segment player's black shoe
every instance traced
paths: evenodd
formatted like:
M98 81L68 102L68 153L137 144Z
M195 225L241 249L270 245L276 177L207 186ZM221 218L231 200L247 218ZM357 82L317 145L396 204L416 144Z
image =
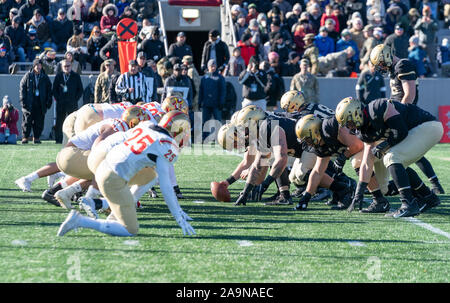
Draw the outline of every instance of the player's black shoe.
M47 202L55 206L60 207L60 204L54 196L53 194L49 193L49 189L48 189L44 191L42 195L42 199L43 199Z
M261 198L261 202L265 202L264 203L268 202L272 202L278 199L280 195L280 193L278 190L275 194L269 197L262 199ZM253 194L252 195L252 200L255 200L257 199L254 199Z
M293 204L291 196L287 197L286 197L283 195L279 195L275 200L268 202L265 203L265 205L291 205Z
M345 210L351 205L352 201L353 192L354 192L351 188L347 188L347 189L337 193L338 202L337 205L332 207L333 210Z
M419 209L421 213L425 212L426 211L439 205L440 205L440 200L438 196L436 194L432 193L431 194L418 200Z
M390 210L390 205L388 201L385 197L381 197L379 198L373 199L373 201L368 207L361 210L360 211L360 212L365 213L384 213Z
M326 202L325 205L330 206L334 206L338 204L338 196L337 194L333 192L332 195L332 199Z
M332 196L332 192L328 189L324 188L319 188L317 192L311 199L312 202L316 202L323 201L331 197Z
M177 197L177 199L185 199L185 198L181 192L181 191L178 185L177 185L173 187L175 193Z
M306 190L306 186L300 186L302 187L297 187L297 189L292 192L291 196L296 197L294 198L299 198L304 191Z
M417 198L415 198L410 201L404 200L406 199L401 199L402 204L400 208L395 211L394 213L388 214L386 215L389 216L393 216L394 218L407 217L412 217L417 215L420 214L420 210L418 205Z

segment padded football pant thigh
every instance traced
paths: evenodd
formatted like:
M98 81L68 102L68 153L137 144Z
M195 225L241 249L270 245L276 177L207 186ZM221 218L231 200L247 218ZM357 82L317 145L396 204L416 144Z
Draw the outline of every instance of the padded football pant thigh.
M102 117L89 105L85 105L79 109L78 112L76 120L74 124L74 128L75 134L78 134L89 127L90 126L101 121L102 121Z
M305 180L305 176L311 171L315 164L317 157L315 154L308 152L303 151L301 158L296 160L293 165L292 169L289 176L289 180L293 183L299 186L301 186L308 182Z
M102 161L106 158L107 152L107 151L101 148L94 148L90 153L87 160L87 164L90 171L94 174L95 174L98 167Z
M74 146L70 146L62 149L58 154L56 160L57 165L60 170L66 174L73 177L86 180L93 180L94 175L88 167L88 158L90 151L88 150L82 150Z
M383 194L386 194L388 190L388 187L390 176L388 169L385 167L382 159L375 158L374 163L373 172L375 173L375 177L377 181L379 188ZM353 168L359 170L363 157L363 150L362 150L351 157L351 163Z
M156 178L157 175L154 168L149 167L145 167L142 169L133 176L128 183L130 187L132 185L137 185L139 186L147 184Z
M119 176L109 168L109 167L104 160L98 167L97 172L95 176L101 193L107 200L111 209L111 212L116 220L124 226L128 231L130 233L134 235L138 233L139 225L137 219L136 208L133 196L129 188L127 181Z
M74 126L76 119L77 115L77 111L75 111L67 116L63 123L62 127L63 137L62 146L65 146L71 137L72 138L75 134Z
M422 158L426 153L429 150L441 140L443 133L443 127L440 121L430 121L421 124L409 130L407 137L399 143L391 148L390 149L383 158L384 164L387 167L397 163L402 164L405 168Z

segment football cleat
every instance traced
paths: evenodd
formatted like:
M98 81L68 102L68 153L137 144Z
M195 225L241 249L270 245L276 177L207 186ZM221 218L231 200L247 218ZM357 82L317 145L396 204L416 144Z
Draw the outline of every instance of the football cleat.
M73 195L68 192L64 189L57 191L54 196L58 201L61 206L62 207L66 209L70 209L72 208L71 201Z
M53 186L57 180L61 177L60 174L61 173L55 173L57 174L53 174L49 176L47 176L47 180L48 186L49 188L53 187Z
M440 205L440 200L438 196L436 194L432 193L431 194L418 200L419 209L421 213L425 212L426 211L439 205Z
M84 197L80 197L78 201L79 203L79 208L84 210L89 217L97 219L99 218L98 214L95 208L95 203L92 198Z
M297 204L294 208L293 210L300 211L306 211L308 206L308 203L297 203Z
M306 186L300 186L302 187L297 187L297 189L293 191L291 195L296 198L299 198L306 189Z
M158 198L158 195L154 187L152 187L149 191L149 196L150 194L151 198Z
M293 204L291 196L287 197L287 198L282 195L279 195L277 199L270 202L266 202L265 205L291 205Z
M383 197L376 199L374 197L373 201L368 207L361 210L359 211L362 213L384 213L390 210L390 205L388 201L385 197Z
M347 190L337 193L338 201L337 205L333 206L332 209L335 210L344 210L348 209L352 202L352 198L353 192L350 188L345 189Z
M441 194L445 194L445 192L443 188L439 182L435 183L433 183L432 186L432 190L431 188L432 193L434 193L436 195Z
M338 196L337 194L333 192L332 195L332 199L326 202L325 205L330 206L336 206L338 203Z
M174 191L176 195L177 199L185 199L185 198L181 192L179 188L179 186L174 186Z
M79 221L82 215L77 211L75 210L71 210L71 211L64 222L61 225L57 233L57 236L63 236L68 232L79 227Z
M409 201L402 199L401 200L402 204L401 207L391 214L388 214L385 216L391 216L391 215L395 218L406 217L411 217L420 214L420 212L419 207L417 202L417 198L412 199L414 200Z
M24 192L32 192L31 187L32 182L30 182L27 178L23 177L19 178L20 179L15 180L15 184Z
M264 203L268 202L272 202L278 199L280 195L280 193L278 190L275 194L269 197L262 199L261 198L261 202L265 202ZM252 196L252 200L256 200L253 198Z
M54 196L54 195L49 192L49 189L48 189L44 191L42 195L42 199L51 204L55 206L60 207L60 205L58 201Z

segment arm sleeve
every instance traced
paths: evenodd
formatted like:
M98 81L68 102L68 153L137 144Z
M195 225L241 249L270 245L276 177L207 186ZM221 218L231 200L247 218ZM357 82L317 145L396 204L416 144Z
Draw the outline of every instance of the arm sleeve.
M159 177L160 189L164 197L166 203L171 213L176 219L179 215L181 208L176 197L174 190L173 190L169 176L169 168L170 164L167 163L167 161L160 157L157 157L156 166L156 171Z
M415 66L408 60L401 60L395 67L396 72L398 76L397 76L399 80L404 81L415 80L417 79L417 75L415 71Z

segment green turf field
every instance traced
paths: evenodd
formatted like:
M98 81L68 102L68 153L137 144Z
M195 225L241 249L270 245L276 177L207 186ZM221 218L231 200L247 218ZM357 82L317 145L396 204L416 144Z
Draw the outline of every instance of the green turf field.
M209 190L210 181L226 179L240 159L237 155L225 154L215 155L207 148L208 155L187 152L180 157L175 167L180 186L187 199L180 202L182 208L195 220L191 223L198 235L184 238L180 229L170 214L162 198L152 199L147 195L141 201L145 207L138 211L140 226L139 236L131 238L112 237L90 230L71 231L65 237L57 238L56 231L67 215L66 211L46 203L39 197L48 184L45 178L33 183L33 193L25 193L15 187L14 180L54 160L60 146L50 142L45 142L40 146L29 145L1 146L0 191L0 282L397 282L450 282L450 200L448 195L441 196L442 204L437 208L412 220L387 218L382 215L372 215L332 211L321 202L311 203L307 212L293 212L290 206L265 206L261 203L251 202L246 206L236 207L231 203L214 202ZM450 194L450 145L437 145L427 155L441 180L446 192ZM237 181L230 187L234 199L245 184ZM390 199L395 209L400 205L396 198ZM346 171L350 176L355 177L349 168L347 163ZM266 196L275 192L272 186Z

